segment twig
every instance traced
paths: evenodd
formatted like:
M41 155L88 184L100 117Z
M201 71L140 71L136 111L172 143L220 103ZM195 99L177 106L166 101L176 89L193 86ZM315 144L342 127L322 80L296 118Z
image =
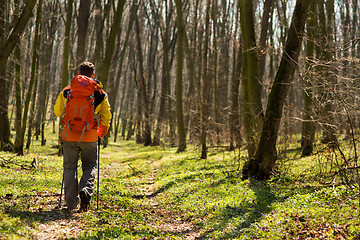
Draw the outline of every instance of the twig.
M128 165L134 172L138 172L129 164Z

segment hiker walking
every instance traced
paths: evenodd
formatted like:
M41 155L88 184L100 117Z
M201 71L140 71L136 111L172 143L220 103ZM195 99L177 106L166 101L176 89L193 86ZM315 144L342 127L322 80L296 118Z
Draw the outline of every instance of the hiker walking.
M71 212L76 211L79 200L78 196L80 196L80 211L87 211L90 204L90 199L94 191L94 184L96 173L97 149L98 139L103 137L107 132L110 124L111 114L107 94L102 88L101 82L94 79L94 65L89 62L83 62L79 68L79 74L73 77L71 84L63 89L60 93L56 101L54 108L54 112L60 119L61 123L64 127L61 138L63 142L63 166L64 170L63 175L65 195L65 199L68 210ZM81 156L81 163L83 175L78 183L77 170L79 156Z

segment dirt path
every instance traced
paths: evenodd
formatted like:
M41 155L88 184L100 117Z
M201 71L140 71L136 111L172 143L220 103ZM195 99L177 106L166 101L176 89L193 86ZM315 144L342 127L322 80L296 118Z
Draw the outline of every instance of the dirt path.
M150 165L151 171L146 181L146 187L142 186L136 186L131 190L139 194L139 199L142 199L142 203L150 209L149 220L149 227L155 230L160 231L163 235L176 236L188 239L195 239L201 236L200 231L190 222L184 219L181 212L177 212L169 205L166 206L157 200L157 194L155 185L156 177L156 171L152 165ZM31 209L31 214L32 214L41 219L40 223L32 228L32 239L60 239L75 238L80 233L84 233L86 224L80 215L83 213L77 213L70 215L64 208L60 210L55 208L59 200L59 196L47 198L42 198L42 205L45 206L41 209ZM101 178L103 179L110 175L105 167L101 172ZM116 164L111 166L111 171L123 168L122 164ZM89 211L94 211L95 215L94 205Z
M161 232L165 235L173 235L180 236L187 239L198 239L201 235L200 231L189 221L184 220L183 214L172 209L172 206L165 206L156 200L157 194L155 186L156 174L155 170L152 167L152 172L148 180L148 186L144 191L146 198L145 200L150 207L151 211L151 223L148 225Z
M41 203L41 207L37 209L30 209L26 214L33 218L38 219L38 224L31 227L31 231L32 239L54 239L75 238L78 233L83 231L83 223L79 221L79 213L71 215L68 213L66 209L56 209L59 201L59 196L41 196L41 194L38 198Z

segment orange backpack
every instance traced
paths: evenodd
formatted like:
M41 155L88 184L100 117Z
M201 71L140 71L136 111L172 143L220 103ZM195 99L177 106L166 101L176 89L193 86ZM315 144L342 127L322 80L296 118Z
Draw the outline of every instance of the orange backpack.
M62 121L62 125L67 125L67 130L65 140L66 142L67 133L69 130L72 131L82 132L82 134L79 142L80 142L84 133L89 130L97 127L97 121L95 113L94 104L94 93L97 88L97 83L92 79L88 77L81 75L76 75L72 80L70 86L70 90L67 95L67 101L65 109L65 115Z

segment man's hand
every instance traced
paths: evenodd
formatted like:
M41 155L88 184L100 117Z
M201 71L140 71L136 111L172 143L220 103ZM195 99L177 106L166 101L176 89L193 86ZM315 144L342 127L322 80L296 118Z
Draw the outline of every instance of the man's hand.
M106 127L102 125L101 124L100 122L98 129L98 136L99 138L103 138L106 134L108 130L108 127Z

